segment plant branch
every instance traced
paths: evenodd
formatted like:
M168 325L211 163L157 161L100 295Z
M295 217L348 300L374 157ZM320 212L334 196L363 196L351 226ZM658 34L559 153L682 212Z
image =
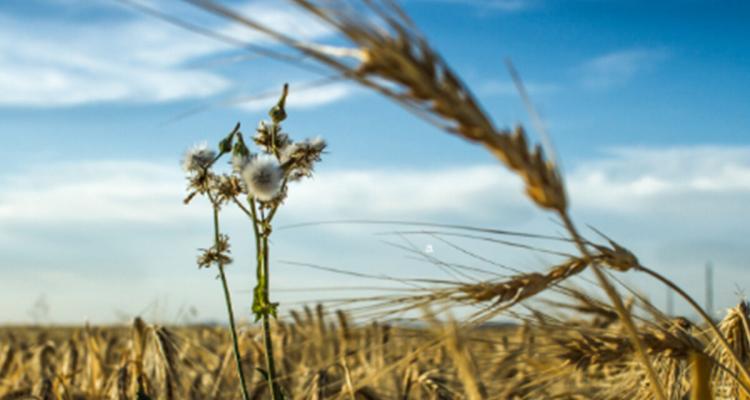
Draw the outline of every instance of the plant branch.
M250 208L249 213L252 219L253 231L256 244L257 264L257 284L254 293L253 310L256 315L260 314L262 319L262 324L267 372L266 377L269 388L270 395L272 400L278 400L283 399L280 389L276 383L277 377L273 352L273 347L270 324L270 313L275 312L274 305L270 303L269 286L269 260L268 237L269 233L265 227L267 223L262 211L259 219L255 200L250 196L248 200ZM263 227L262 231L259 225Z
M242 364L236 327L234 318L234 314L229 290L223 263L219 261L218 266L224 294L228 314L233 345L233 349L242 395L244 400L249 400L250 398L246 385ZM214 234L215 245L218 249L220 239L219 222L219 206L214 202L213 198L209 196L213 204L213 212Z

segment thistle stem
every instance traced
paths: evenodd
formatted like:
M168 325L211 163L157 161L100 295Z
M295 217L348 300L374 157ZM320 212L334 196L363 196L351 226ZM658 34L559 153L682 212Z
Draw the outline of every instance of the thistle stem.
M268 378L269 391L273 400L282 399L281 394L276 382L276 378L275 361L273 351L273 344L271 334L270 321L269 312L263 314L263 321L264 341ZM262 238L263 258L263 272L264 276L263 283L264 285L263 290L264 300L267 305L271 304L270 300L269 279L269 259L268 236L264 233Z
M234 317L233 307L226 277L223 263L219 261L218 268L222 284L228 315L233 345L234 359L235 357L237 371L240 382L240 386L242 394L244 400L249 400L250 398L246 385L245 378L242 366L241 357L237 332ZM219 226L219 210L218 206L214 204L213 209L214 233L215 245L218 249L220 239Z
M268 220L262 212L259 219L254 199L249 198L250 212L253 221L253 230L256 243L257 265L257 277L260 287L261 303L264 307L262 311L262 325L264 341L267 375L266 376L270 394L272 400L278 400L283 399L280 389L277 384L277 378L270 323L270 318L269 313L272 306L270 300L269 277L269 262L268 233L265 227ZM271 215L276 211L275 207ZM260 224L263 228L259 227Z

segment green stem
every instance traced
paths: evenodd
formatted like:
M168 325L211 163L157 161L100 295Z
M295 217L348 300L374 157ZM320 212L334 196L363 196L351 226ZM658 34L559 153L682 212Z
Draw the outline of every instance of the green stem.
M258 283L262 278L262 265L263 263L261 247L261 234L258 226L259 222L256 210L256 205L254 199L249 196L248 200L250 207L250 215L252 219L252 224L256 247L257 269L257 275Z
M222 284L228 314L233 345L233 350L236 363L237 371L239 377L242 395L244 400L249 400L250 398L246 385L241 359L239 344L235 322L233 308L223 263L219 262L218 267ZM219 211L218 206L214 204L213 211L215 245L217 248L220 240L219 225Z
M282 399L280 389L277 383L277 379L275 367L270 326L270 319L268 314L264 314L263 317L264 344L266 352L266 364L268 371L268 379L269 391L271 395L271 398L275 400Z
M280 390L276 383L277 375L276 376L275 361L273 351L273 345L271 333L269 312L265 312L263 316L264 343L266 356L266 361L268 373L268 381L271 398L275 400L282 399ZM263 273L264 277L263 282L263 286L264 303L271 306L270 298L269 279L269 256L268 237L265 233L262 237L263 261Z
M276 204L276 206L272 208L265 220L266 224L270 224L272 221L279 207ZM282 182L282 188L286 187L287 183L287 178L284 178Z
M268 221L263 213L259 219L258 216L254 199L249 198L250 211L253 221L253 226L256 243L257 265L257 276L260 292L261 299L259 299L263 307L262 314L262 325L264 341L268 386L271 399L276 400L284 399L277 383L277 378L270 323L270 318L269 314L272 306L270 300L269 277L269 258L268 233L265 227ZM259 229L259 224L263 226L263 230ZM272 216L276 209L271 211Z

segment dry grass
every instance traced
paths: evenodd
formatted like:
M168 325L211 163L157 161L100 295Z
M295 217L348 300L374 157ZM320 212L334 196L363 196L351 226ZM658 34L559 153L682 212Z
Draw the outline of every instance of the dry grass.
M546 313L537 312L523 324L464 329L454 323L441 323L432 316L424 327L389 326L376 323L357 324L341 312L329 313L322 307L297 314L275 326L273 340L278 359L280 385L289 399L592 399L651 398L651 393L643 383L643 370L620 323L615 320L603 325L600 319L587 317L613 311L601 302L596 312L571 314L565 319L552 315L565 310L566 306L546 306ZM45 399L237 399L237 377L231 366L231 341L224 327L165 327L149 325L138 319L130 327L40 328L3 328L0 332L0 399L40 398ZM700 329L684 319L660 320L648 319L638 326L669 399L683 399L691 392L691 374L713 375L710 387L701 387L700 391L712 390L715 399L742 399L732 373L717 366L726 355ZM259 331L247 329L241 334L242 362L248 372L264 363L262 336ZM256 372L248 377L251 397L259 399L268 397L263 377ZM747 318L747 307L743 303L728 314L721 327L735 329L739 311ZM735 344L748 338L730 336ZM697 370L695 359L701 359Z
M292 313L290 321L271 320L277 306L268 299L268 244L258 242L259 280L253 311L263 316L264 330L248 327L233 340L223 327L158 327L136 319L130 327L66 329L5 329L0 354L0 399L38 398L87 399L226 399L237 398L240 371L255 371L275 361L271 376L289 399L686 399L749 399L750 327L747 304L741 303L717 326L695 302L665 278L642 266L634 254L606 236L606 246L582 237L569 214L564 181L556 163L543 152L541 146L531 144L523 128L498 129L468 89L400 9L387 0L358 2L293 0L296 5L332 26L351 47L344 48L303 42L210 0L187 0L202 9L269 36L306 58L292 57L264 48L262 54L293 62L317 61L318 65L384 95L450 133L483 146L523 180L526 194L535 205L559 218L568 238L553 238L575 245L575 254L562 254L565 260L540 272L517 272L508 277L472 281L438 282L404 293L345 301L358 314L354 321L343 310L330 314L322 307ZM628 302L620 292L629 288L615 285L616 275L630 270L658 279L683 296L705 318L698 323L667 317L638 295ZM218 187L223 197L211 198L215 213L215 250L207 250L204 265L230 262L218 228L218 205L234 200L241 190L229 177L215 186L205 166L190 180L194 193L209 194ZM271 219L284 197L265 199L269 217L257 218L255 203L249 204L257 240L268 240ZM378 315L423 312L422 325L386 325L382 320L364 319L362 312ZM248 398L268 398L270 385L261 373L248 373ZM588 270L594 273L598 290L586 291L571 288L569 281ZM453 308L461 306L473 310L464 321L446 323ZM499 314L515 321L505 328L486 324ZM255 141L279 158L278 141ZM280 123L286 91L272 117ZM556 293L556 301L532 303L548 293ZM233 353L237 358L239 374L231 366ZM233 313L226 293L230 322ZM603 291L606 302L595 297ZM452 267L430 258L436 265Z

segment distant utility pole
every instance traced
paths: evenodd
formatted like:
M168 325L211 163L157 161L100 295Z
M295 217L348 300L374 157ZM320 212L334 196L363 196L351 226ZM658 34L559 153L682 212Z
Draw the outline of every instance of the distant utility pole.
M705 269L705 309L709 316L714 317L714 312L713 273L713 266L711 262L707 262Z
M671 317L674 316L674 302L673 293L671 289L670 288L666 288L666 314Z

